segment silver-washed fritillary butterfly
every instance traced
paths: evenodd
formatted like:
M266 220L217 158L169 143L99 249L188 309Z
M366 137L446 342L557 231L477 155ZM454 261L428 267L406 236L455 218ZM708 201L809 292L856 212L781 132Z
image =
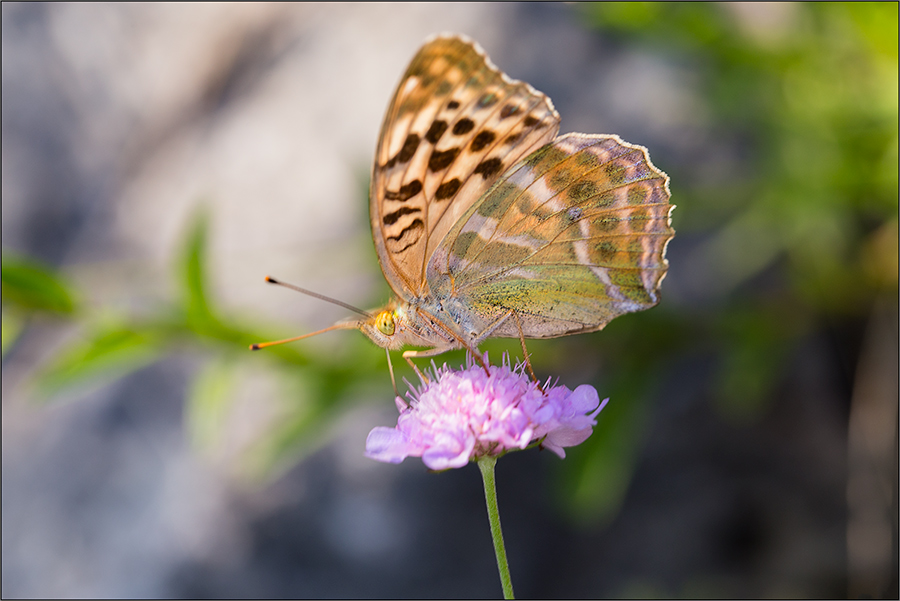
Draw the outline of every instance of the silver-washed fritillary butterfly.
M652 165L644 147L628 144L615 135L558 134L560 117L547 96L499 71L476 43L461 36L440 35L427 42L414 57L391 100L378 139L370 190L370 213L373 238L382 270L397 298L365 319L341 322L333 328L357 328L386 350L416 345L427 350L406 351L403 357L428 356L463 347L473 350L488 337L548 338L599 330L617 316L655 306L667 266L665 250L673 235L668 177Z

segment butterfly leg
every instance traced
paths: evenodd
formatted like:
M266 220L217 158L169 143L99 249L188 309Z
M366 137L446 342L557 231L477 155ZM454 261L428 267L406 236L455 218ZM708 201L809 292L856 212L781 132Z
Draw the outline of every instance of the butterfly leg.
M412 358L419 357L428 357L435 356L460 347L458 347L449 344L428 349L416 351L416 350L403 351L403 356L414 370L424 382L428 382L428 380L412 361ZM474 347L454 334L454 335L463 347L467 349L476 362L484 369L486 374L490 376L488 369L476 347Z
M454 347L448 345L420 351L412 350L404 351L402 355L404 358L420 378L422 382L428 383L429 379L424 374L411 359L413 358L434 356L454 349Z
M487 338L504 322L511 316L512 316L516 324L523 352L524 359L528 372L535 383L540 387L540 383L536 377L528 354L523 331L520 319L514 310L510 309L509 311L487 326L476 338L479 342Z
M442 329L458 342L461 347L466 349L480 366L484 369L486 374L490 377L490 374L480 352L477 347L478 343L471 343L462 337L438 319L432 319L430 323ZM404 352L404 357L408 355L415 356L424 357L437 355L455 348L459 348L447 343L446 345L422 351L408 351ZM484 338L480 336L475 339L480 342Z
M396 396L400 397L396 382L394 373L389 349L385 348L388 366L393 388Z
M483 329L482 331L475 336L475 345L479 344L491 336L491 334L511 316L514 315L514 310L511 309L502 315Z
M522 348L523 354L527 369L533 381L537 384L539 388L543 389L535 375L528 351L527 351L525 339L520 319L517 313L513 312L513 316L515 320Z
M411 351L404 351L402 355L403 357L408 363L418 376L423 383L427 383L430 381L412 360L412 357L422 356L416 351L409 350Z

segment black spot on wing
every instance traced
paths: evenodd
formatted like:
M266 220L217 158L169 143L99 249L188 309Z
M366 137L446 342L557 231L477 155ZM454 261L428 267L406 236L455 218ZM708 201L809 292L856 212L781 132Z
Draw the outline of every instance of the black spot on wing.
M452 180L442 183L438 188L435 196L436 200L444 200L456 194L461 186L461 181L457 178L452 179Z
M420 212L422 211L418 208L404 207L383 216L382 222L387 226L393 225L395 223L404 215Z
M398 163L406 163L413 157L421 141L419 135L411 132L406 139L402 147L396 156L391 159L385 164L385 168L391 168Z
M465 134L469 132L473 129L475 125L472 120L467 118L463 118L454 124L452 131L453 135L461 135Z
M444 121L438 120L433 122L425 136L426 140L433 145L436 144L446 131L449 125Z
M452 100L447 104L447 108L451 110L457 109L460 105L459 101Z
M401 187L398 192L389 191L385 190L385 198L388 200L399 201L403 202L421 192L423 187L421 181L417 179Z
M410 160L414 155L420 143L420 137L416 134L412 132L407 138L403 146L397 156L399 162L404 163Z
M528 115L523 121L524 126L526 127L530 127L538 123L539 119L531 115Z
M417 242L421 237L425 227L422 219L416 218L398 234L387 238L391 251L397 253L402 252Z
M437 151L433 152L429 160L428 166L429 170L433 172L440 171L446 168L455 160L459 153L460 149L458 148L452 148L444 151Z
M482 175L484 179L487 179L499 172L502 166L502 162L500 158L495 157L481 162L475 169L474 173Z
M493 142L496 136L492 131L487 130L483 130L476 135L470 146L470 150L473 152L478 152L482 150L491 143Z

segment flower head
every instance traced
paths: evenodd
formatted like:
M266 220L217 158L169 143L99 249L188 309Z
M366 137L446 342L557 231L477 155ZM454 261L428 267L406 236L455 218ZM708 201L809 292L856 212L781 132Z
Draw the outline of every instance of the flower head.
M430 381L409 392L409 404L397 396L396 401L400 414L396 428L376 427L367 436L365 456L384 462L399 463L408 456L420 456L427 467L434 470L463 467L468 461L487 455L498 455L508 450L525 448L535 440L561 457L566 457L563 448L579 444L590 436L598 414L608 400L601 404L596 389L587 385L580 386L573 391L564 386L547 386L543 390L524 373L523 363L511 368L506 356L501 366L488 365L489 376L482 367L469 360L466 369L433 368Z

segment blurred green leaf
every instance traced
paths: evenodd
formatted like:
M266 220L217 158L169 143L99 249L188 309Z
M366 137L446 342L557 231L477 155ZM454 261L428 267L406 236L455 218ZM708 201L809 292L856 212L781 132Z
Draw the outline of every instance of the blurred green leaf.
M790 314L787 310L760 311L758 306L744 306L725 311L718 316L718 329L724 337L717 374L714 381L714 391L715 407L723 418L732 423L751 423L761 418L772 402L775 388L783 374L782 368L789 353L791 340L808 326L801 315L780 322L772 317L778 314Z
M186 410L187 427L192 441L198 448L209 449L217 443L224 427L237 375L234 358L226 357L216 357L208 362L195 377L187 395Z
M13 314L4 308L2 312L2 352L2 356L5 356L7 351L18 338L24 326L24 319Z
M46 399L67 389L108 382L126 375L157 360L164 351L164 343L169 334L162 328L151 326L140 326L117 320L96 325L78 341L68 346L40 369L34 378L38 394Z
M9 303L21 309L32 311L45 311L68 315L75 311L75 294L71 287L48 267L34 260L10 255L8 252L4 252L2 258L2 297L4 304Z
M285 401L284 413L265 437L260 439L247 450L243 462L243 470L253 479L266 479L276 475L303 455L305 451L313 447L320 437L324 435L323 427L329 416L333 414L327 404L321 402L323 397L316 388L321 384L321 377L309 370L302 370L282 379L285 387L281 396Z
M655 2L607 2L602 11L593 11L592 15L598 25L634 32L639 30L656 19L660 9Z
M201 209L193 217L189 224L188 231L179 259L183 308L185 312L188 327L198 333L205 333L216 328L218 322L210 305L207 294L208 284L207 280L206 259L210 217L207 209Z
M173 323L180 330L183 337L207 345L218 346L222 350L243 353L251 344L273 339L273 336L262 336L253 332L256 328L220 314L208 295L209 279L207 264L207 256L209 240L210 212L203 207L191 218L177 263L181 304L180 313ZM265 350L265 355L273 355L281 359L300 364L307 364L310 360L295 347L275 347Z

